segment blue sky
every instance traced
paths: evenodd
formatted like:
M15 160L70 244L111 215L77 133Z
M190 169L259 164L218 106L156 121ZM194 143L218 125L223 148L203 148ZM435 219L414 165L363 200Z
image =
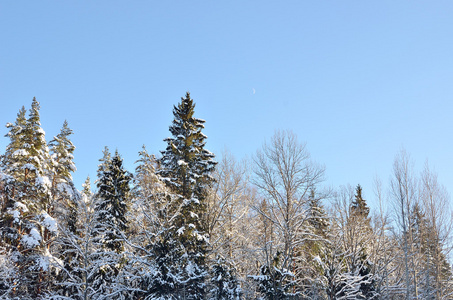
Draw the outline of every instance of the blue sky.
M21 105L29 106L34 95L41 103L42 125L49 140L58 133L65 118L75 133L72 139L76 146L75 161L79 171L73 176L79 188L88 174L94 179L104 145L123 154L128 170L132 171L142 143L154 154L164 149L163 139L169 135L168 128L172 119L172 108L188 90L196 102L196 116L206 120L207 148L218 155L226 147L239 159L251 155L278 129L292 129L305 143L313 158L326 166L327 185L363 184L365 195L372 201L372 180L377 175L387 184L395 155L403 146L416 162L416 172L420 171L426 158L439 174L439 180L453 193L452 129L453 93L453 1L155 1L5 1L0 1L0 123L13 122ZM0 138L0 152L4 151L9 139ZM0 132L2 136L8 131L2 126Z

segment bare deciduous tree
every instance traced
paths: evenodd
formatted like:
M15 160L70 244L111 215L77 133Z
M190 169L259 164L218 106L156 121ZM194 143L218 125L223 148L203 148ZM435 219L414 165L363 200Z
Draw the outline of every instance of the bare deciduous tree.
M420 194L420 198L424 213L428 223L428 234L426 235L427 241L423 241L428 245L425 249L429 253L424 253L427 261L426 266L426 286L429 287L431 278L427 275L433 274L436 299L444 299L447 293L447 284L450 279L448 275L452 276L450 271L444 270L446 259L445 254L449 254L449 250L453 225L451 217L452 213L449 204L449 196L444 186L439 183L437 178L437 174L430 170L428 163L426 163L421 175ZM429 294L428 290L426 293Z
M393 176L390 182L391 194L394 204L396 220L398 225L402 231L401 236L404 254L404 264L406 287L406 299L409 300L412 292L418 298L417 281L417 276L415 275L414 258L411 254L414 252L413 245L411 214L412 208L417 202L416 185L415 177L413 175L413 165L408 154L407 154L405 150L402 150L396 157L393 166Z
M238 223L246 216L250 208L249 197L247 197L248 177L247 170L245 162L237 162L230 152L224 152L222 158L213 175L215 179L207 204L206 222L208 225L208 231L210 238L211 245L214 253L223 252L223 256L232 259L233 255L234 245L240 237L237 227ZM220 249L227 250L222 251Z
M259 206L254 206L258 213L271 222L276 232L275 237L282 237L277 241L273 241L274 249L281 251L281 265L283 269L292 270L294 261L296 248L301 246L305 239L315 239L310 232L304 230L307 218L307 203L310 190L314 188L323 180L325 168L313 162L304 144L298 142L296 135L289 131L276 131L269 144L264 144L262 149L258 151L254 159L254 177L253 182L262 196L268 204L265 211ZM271 268L271 262L268 262L269 268Z

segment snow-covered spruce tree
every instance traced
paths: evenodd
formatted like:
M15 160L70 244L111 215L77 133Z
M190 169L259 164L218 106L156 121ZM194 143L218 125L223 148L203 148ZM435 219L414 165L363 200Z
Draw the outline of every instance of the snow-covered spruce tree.
M17 196L21 190L21 185L20 178L23 172L22 166L25 166L25 156L17 154L24 153L24 134L26 123L26 110L23 106L18 114L14 124L9 123L5 126L10 130L6 135L11 141L6 148L5 154L1 158L1 167L2 171L0 184L2 205L1 210L1 256L3 262L1 268L2 277L1 296L6 299L13 294L19 284L20 271L17 261L20 256L19 248L21 240L21 216L26 207L18 201Z
M323 261L329 234L329 218L321 202L321 196L317 194L314 188L310 190L307 213L308 219L308 226L313 235L313 239L308 239L303 245L300 252L296 254L296 260L301 268L300 272L296 271L296 273L301 273L305 275L305 279L303 283L304 287L302 292L304 296L313 299L321 299L324 294L326 289L324 275Z
M51 158L52 169L51 178L51 182L52 204L58 216L67 219L67 214L76 198L80 196L73 183L71 173L77 171L73 161L74 157L73 155L75 147L68 137L74 133L69 127L67 121L64 121L64 123L59 134L52 139L49 143Z
M133 194L133 204L135 212L130 224L134 233L130 240L134 249L134 256L129 265L129 276L132 288L136 290L134 297L140 299L178 299L178 290L184 270L181 266L184 259L184 249L174 228L174 220L179 214L181 205L179 198L169 192L165 184L157 174L159 166L153 155L150 155L144 147L139 153L138 165L135 170Z
M282 253L278 250L272 260L272 264L270 266L267 264L263 264L260 268L260 275L248 276L258 283L257 284L258 292L262 295L263 299L275 300L284 299L298 299L298 294L294 293L294 288L296 283L294 279L294 274L288 270L282 267L282 261L281 263Z
M356 193L350 209L350 221L358 225L356 236L350 240L353 246L353 249L357 250L356 256L351 259L351 269L361 277L360 289L360 293L364 299L370 299L376 296L375 289L375 281L371 263L369 259L369 243L373 238L373 232L371 227L369 214L370 210L365 200L362 196L362 189L359 184L356 188Z
M122 292L118 287L120 283L118 280L121 269L125 262L124 251L124 238L128 225L126 215L131 197L130 190L131 175L123 168L123 161L117 150L111 159L107 147L98 170L97 190L95 208L98 231L103 245L104 251L103 255L106 263L100 268L97 280L97 283L105 287L105 293L109 294L113 297L120 297L114 294Z
M376 297L374 275L371 271L373 270L369 256L369 252L367 248L374 237L370 223L366 201L362 198L360 185L358 186L355 195L352 188L343 188L335 204L335 209L336 213L335 217L339 232L340 242L343 249L341 259L343 263L343 268L339 274L339 289L336 293L337 299L371 299Z
M341 234L336 222L332 222L329 228L328 236L329 242L322 251L321 259L318 262L322 269L324 274L322 283L324 287L322 291L327 297L318 297L321 299L337 300L337 296L341 291L342 284L341 275L344 270L344 266L343 259L345 255L340 242L341 238Z
M367 204L365 199L362 198L362 188L359 183L356 188L356 193L354 197L354 199L351 204L350 211L351 209L351 215L364 219L365 223L369 225L369 220L368 216L370 210Z
M26 115L26 110L24 106L18 112L15 123L7 123L6 126L10 131L5 135L10 139L10 143L7 145L5 153L1 157L1 168L4 173L3 181L7 194L10 195L9 201L4 203L4 208L15 206L10 201L14 201L15 190L14 187L13 182L6 182L6 174L15 177L19 177L23 171L17 166L21 165L25 165L25 157L19 154L24 153L24 138L26 122L27 122ZM7 190L9 186L12 190Z
M102 229L98 222L98 212L95 208L95 199L94 195L91 191L91 186L89 176L83 185L80 201L75 203L75 213L77 217L74 225L75 231L67 227L60 231L61 236L60 241L62 245L62 255L67 257L65 264L63 280L60 284L64 287L60 292L51 299L73 299L82 300L94 299L98 300L105 299L121 299L116 295L110 296L99 271L106 263L113 261L109 255L105 255L103 247L102 237L97 230Z
M134 203L140 207L143 205L150 205L153 201L155 194L159 192L161 189L162 182L161 182L159 177L156 173L156 169L158 168L157 160L154 155L148 153L144 144L141 151L139 151L139 159L135 162L137 165L133 179L134 185L132 192L134 199ZM138 218L142 218L144 216L138 216ZM148 204L143 204L146 202Z
M6 243L7 246L18 247L20 236L13 222L15 216L11 213L16 211L16 204L17 200L16 195L20 193L19 185L23 170L22 168L25 164L25 156L19 154L25 153L24 144L24 131L26 124L26 111L25 107L22 107L18 114L14 124L9 123L5 126L10 130L6 135L10 140L10 143L7 145L5 153L1 157L1 171L2 169L1 186L2 203L1 212L1 231L2 243Z
M97 187L98 187L96 208L99 212L98 221L105 224L106 230L104 237L105 244L105 248L118 253L122 252L123 248L122 233L128 228L126 217L127 207L130 200L130 186L131 176L123 167L123 161L117 150L106 169L98 178Z
M202 217L206 210L205 203L207 191L213 180L211 173L215 167L214 155L204 148L206 136L201 132L204 127L204 120L193 117L195 105L188 92L185 97L181 98L181 103L173 108L174 119L169 129L173 137L166 138L167 146L166 150L161 152L163 157L159 160L162 168L158 172L172 193L176 195L181 206L180 213L175 217L174 224L175 236L184 248L183 263L179 266L184 271L175 290L182 297L189 299L203 299L206 293L205 282L207 271L206 259L208 242L207 229Z
M51 194L50 205L53 215L58 221L61 230L69 230L73 233L76 233L77 211L77 206L81 196L75 187L73 182L71 173L76 171L73 154L75 147L69 138L73 133L69 127L67 121L64 121L63 126L59 134L52 139L49 143L50 151L49 176L51 183ZM60 240L65 237L61 234L56 240L53 251L58 253L64 268L70 268L70 262L73 258L68 255L62 255L65 251L65 243ZM54 292L58 291L62 288L62 293L68 293L71 291L63 291L67 288L62 283L66 281L67 272L60 272L57 277L56 282L60 287L53 287Z
M26 120L24 107L20 110L15 124L6 124L10 131L7 135L11 142L2 158L2 169L5 174L4 189L6 195L2 213L3 236L7 251L11 253L12 259L17 267L20 280L16 282L11 296L16 296L24 299L41 297L51 286L51 265L58 260L51 253L53 243L58 231L56 222L53 216L53 209L51 199L49 172L49 165L50 159L44 131L40 126L39 103L34 97L28 117Z
M221 256L217 256L216 261L212 266L212 277L211 282L212 288L210 291L210 299L215 300L235 300L241 299L242 293L241 287L240 287L236 273L236 269L230 264Z

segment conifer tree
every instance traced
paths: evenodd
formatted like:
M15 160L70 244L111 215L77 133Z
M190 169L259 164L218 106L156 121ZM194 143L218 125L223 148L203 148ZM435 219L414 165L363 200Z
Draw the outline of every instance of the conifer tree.
M94 195L91 191L91 185L89 176L83 185L83 189L79 201L75 202L74 212L77 217L74 221L74 225L75 230L70 227L64 228L61 232L62 255L66 257L65 262L65 268L60 280L61 288L59 295L50 299L117 299L118 293L108 296L111 291L111 278L107 278L99 271L106 268L105 264L115 262L103 247L102 237L103 229L98 222L98 210L95 209L95 199Z
M233 300L240 299L242 293L236 274L236 270L231 264L227 263L224 257L218 256L215 262L212 267L212 276L211 283L212 287L210 291L210 299L215 300Z
M15 123L7 123L6 127L10 130L5 136L9 138L10 142L7 146L4 155L1 156L1 170L0 175L1 199L2 203L1 210L1 222L0 226L1 234L1 257L4 262L1 268L2 277L1 294L4 298L11 294L17 288L20 276L18 264L11 259L20 252L18 248L20 246L21 236L20 232L21 214L26 207L18 202L17 196L20 192L20 178L23 172L22 166L25 165L25 158L22 154L26 151L23 149L24 139L24 131L26 124L26 110L23 106L17 115ZM10 262L9 266L6 262Z
M272 259L272 263L269 265L264 263L260 268L260 275L256 276L248 276L258 283L257 284L258 292L266 299L273 300L298 298L299 294L294 292L294 288L296 283L294 279L294 274L289 270L282 267L282 252L278 251Z
M78 206L81 197L72 180L72 172L76 171L73 154L75 147L69 138L73 133L69 127L67 121L64 121L60 133L49 142L50 152L50 158L47 172L50 182L50 190L51 196L49 202L49 212L58 220L61 230L68 230L75 235L77 231ZM67 272L60 272L56 278L57 284L63 287L63 293L67 294L71 292L64 284L68 276L68 272L74 271L71 267L71 262L74 258L67 252L68 246L64 240L65 235L61 234L55 240L52 251L57 252L63 264L59 267L63 267Z
M96 209L99 211L98 222L104 224L106 230L104 240L106 249L120 253L123 249L123 244L121 232L125 232L128 228L127 223L126 214L130 200L130 187L131 175L123 168L123 161L117 150L114 156L99 176L97 187L98 187Z
M345 260L347 268L343 275L344 283L342 296L347 296L352 295L357 299L368 299L375 296L374 278L371 271L372 267L369 262L367 250L367 241L371 239L372 230L370 226L369 211L366 200L362 198L362 188L358 184L354 198L349 207L349 215L347 216L344 237L344 244L345 250L348 254Z
M125 290L119 287L123 285L121 274L123 268L126 261L124 250L124 239L127 229L128 231L127 211L130 205L130 187L131 175L123 168L123 161L117 150L112 158L106 146L98 170L97 190L94 208L96 212L96 233L102 246L102 251L99 252L99 259L102 263L95 278L93 285L96 289L102 290L102 293L119 296Z
M15 123L7 123L6 126L10 131L4 136L9 137L10 141L6 148L5 154L1 156L1 166L4 173L17 178L19 174L23 172L17 167L26 164L24 163L20 164L21 159L23 159L23 155L21 155L24 151L23 147L24 143L24 138L26 122L26 110L23 105L17 116Z
M322 204L319 195L317 195L314 188L310 190L308 202L308 211L307 209L308 218L307 222L312 233L312 238L308 238L307 240L303 245L303 250L300 254L297 260L302 267L309 270L303 271L305 275L303 294L311 298L317 299L323 293L322 290L326 288L323 286L325 282L322 277L324 274L323 264L322 260L326 251L326 243L328 243L329 231L329 218Z
M69 127L67 121L64 121L63 126L59 134L52 139L49 143L50 149L52 168L52 172L51 176L52 182L52 195L53 201L67 199L75 198L75 188L72 181L72 177L71 173L77 171L73 161L74 157L73 155L75 147L68 137L74 133Z
M183 285L180 281L184 272L182 265L184 250L174 229L174 221L180 211L179 198L168 192L166 185L157 173L159 167L153 155L149 154L144 147L139 153L138 165L135 170L133 196L134 194L134 204L137 211L133 226L137 226L137 233L134 239L135 257L135 276L140 277L138 286L141 291L137 297L147 299L176 299L181 292Z
M144 215L146 211L143 208L149 209L157 200L156 195L163 191L164 184L156 173L158 166L157 161L154 155L148 153L144 145L141 151L139 151L139 159L134 163L138 164L135 170L134 179L133 177L134 186L132 190L133 200L133 204L136 208L130 213L134 214L132 218L139 228L135 229L136 231L140 231L140 228L143 228L143 222L148 222Z
M138 164L135 170L134 181L135 185L133 191L135 198L145 199L149 198L153 196L156 189L156 185L158 185L159 178L156 174L157 161L154 155L148 153L144 144L141 151L139 151L139 159L134 163L138 163Z
M181 267L186 273L181 280L186 282L184 289L189 299L203 299L206 292L204 280L207 274L206 258L208 241L206 225L203 221L203 215L206 210L205 200L209 188L214 178L209 174L215 169L214 155L204 148L206 136L201 132L205 121L194 117L194 111L195 105L187 92L185 97L181 98L181 102L173 110L174 119L169 129L173 137L166 138L167 146L160 159L161 169L158 173L167 185L172 193L176 195L178 204L180 202L181 209L174 223L174 229L178 238L184 249L187 259Z
M51 253L54 239L58 232L56 221L52 215L50 196L49 163L50 159L44 131L40 126L39 103L34 97L28 117L26 120L24 107L20 110L15 124L6 124L10 131L7 135L11 142L2 158L2 168L5 173L5 199L2 216L2 226L7 233L6 238L6 244L17 266L20 279L13 291L15 296L24 297L37 297L45 293L50 287L51 266L58 260Z
M365 199L362 198L362 188L359 183L356 188L356 193L354 197L354 199L351 204L351 213L359 216L363 219L364 219L368 218L369 212L370 211Z
M23 171L23 167L25 164L25 155L21 155L27 150L23 149L24 141L24 130L26 123L26 110L23 106L17 115L15 124L7 123L6 127L9 128L9 132L5 135L10 139L10 142L6 148L5 154L1 156L2 184L2 222L1 226L2 230L2 236L7 243L17 246L17 243L12 241L18 239L16 230L12 228L13 224L13 215L9 212L16 209L17 194L21 192L20 187L19 187Z

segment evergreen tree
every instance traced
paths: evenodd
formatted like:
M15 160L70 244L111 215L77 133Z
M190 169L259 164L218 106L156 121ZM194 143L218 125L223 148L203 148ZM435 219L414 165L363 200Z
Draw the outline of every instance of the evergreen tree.
M26 111L24 106L17 115L15 124L9 123L5 126L10 129L6 136L9 137L10 141L6 148L5 154L1 156L1 165L2 175L1 179L2 191L2 208L1 212L2 222L1 226L2 232L2 240L11 245L17 246L19 237L16 229L13 228L13 217L12 212L15 211L17 199L16 195L21 192L20 188L21 176L23 176L23 167L25 164L25 155L26 151L23 147L24 143L24 130L26 123Z
M134 209L131 209L131 219L134 221L132 230L136 232L140 232L143 226L148 227L151 225L145 223L150 219L145 216L152 205L157 201L158 201L156 195L164 190L164 184L156 173L158 166L157 161L154 155L148 153L144 145L141 151L139 151L139 159L134 163L138 164L135 170L134 179L133 178L134 185L132 192Z
M279 250L273 258L271 266L265 264L260 267L260 275L256 276L248 276L258 283L258 292L266 299L273 300L286 299L290 299L298 297L298 293L294 293L295 280L294 279L294 274L288 270L282 267L282 261L281 263L282 254Z
M122 233L128 229L127 223L126 214L130 200L130 186L131 176L123 167L123 161L117 150L114 156L106 167L99 176L97 187L98 187L96 208L99 212L98 218L98 222L104 224L106 230L104 240L106 249L120 253L123 249Z
M61 291L51 299L115 299L119 298L117 293L111 296L107 295L112 291L111 284L112 278L107 278L99 271L106 268L105 264L109 263L116 264L109 253L105 251L102 238L104 231L98 222L98 210L95 209L95 199L94 195L91 191L91 186L89 176L83 185L80 200L74 203L74 214L76 217L73 221L74 228L69 227L63 228L60 239L62 256L65 256L65 266L63 274L60 279ZM107 279L111 280L106 282Z
M49 205L49 213L52 213L57 220L63 230L68 230L75 235L77 231L78 206L81 196L73 183L71 173L76 171L73 154L75 147L68 137L73 133L65 120L63 126L59 134L52 139L49 143L50 151L50 160L48 174L50 182L51 197ZM60 272L56 278L57 284L63 288L62 294L69 294L73 291L69 289L64 284L69 274L74 271L71 267L71 262L74 258L67 251L67 244L61 239L65 239L65 235L61 234L55 240L53 251L58 253L64 268L68 272Z
M370 226L369 211L366 200L362 198L362 189L359 184L356 188L356 193L349 209L350 213L346 221L346 226L344 234L345 250L348 254L345 260L347 268L346 272L342 274L344 286L342 296L348 297L352 296L356 299L369 299L375 296L374 278L371 271L372 267L368 258L367 245L367 241L371 238L372 230Z
M25 163L23 154L24 134L24 130L26 123L26 110L23 106L17 115L15 123L7 123L6 127L10 130L6 135L10 140L5 152L1 157L1 170L0 175L1 199L2 203L1 210L1 222L0 226L1 234L1 256L2 262L0 270L2 277L2 281L0 289L1 296L6 298L16 290L19 282L20 275L18 266L13 258L18 256L21 237L20 230L21 215L26 207L17 203L16 195L20 192L19 184L20 184L19 178L23 171L22 167Z
M354 197L354 199L351 204L351 214L357 215L361 217L363 219L367 219L370 211L365 199L362 198L362 188L359 183L356 188L356 193Z
M9 137L10 141L6 148L5 154L1 156L1 167L4 173L16 177L22 173L18 166L18 165L22 166L26 163L20 163L23 158L24 160L23 152L25 152L25 149L23 149L24 143L24 138L26 122L26 110L24 105L20 110L17 116L15 123L7 123L6 126L10 131L4 136Z
M186 282L184 289L189 299L203 299L206 291L204 282L207 274L206 256L207 252L208 238L206 231L206 225L203 221L203 216L206 210L205 202L208 190L213 180L210 174L214 169L216 164L213 160L214 155L204 148L206 136L201 132L204 127L204 120L198 119L193 116L195 106L188 92L186 95L173 110L174 120L169 129L173 137L166 138L167 146L166 150L162 152L162 157L159 161L162 167L158 173L170 189L176 196L181 209L174 222L175 235L182 245L185 252L186 261L179 267L186 272L182 281Z
M121 274L123 267L127 260L124 251L124 238L128 229L128 222L126 216L128 208L130 205L130 189L131 175L123 168L123 161L117 150L112 158L106 146L98 170L97 191L94 208L96 212L96 232L103 249L99 253L100 257L96 260L102 262L94 281L93 286L97 289L103 290L102 293L119 296L124 292Z
M13 258L17 266L20 280L13 289L13 295L25 298L30 297L34 298L44 294L51 286L50 277L52 273L52 266L60 262L52 255L54 239L58 232L57 224L52 214L49 172L49 163L50 159L44 132L40 125L39 103L34 97L28 117L26 120L24 107L20 110L15 124L6 124L10 131L7 135L11 142L2 158L2 167L4 174L4 202L2 214L3 236L7 250Z
M74 224L76 216L75 214L77 205L76 202L80 200L80 195L73 183L71 173L77 171L73 161L74 157L73 154L75 147L68 137L74 133L69 127L67 121L64 121L63 127L61 129L60 133L49 142L51 158L51 171L50 175L51 181L51 187L52 201L51 206L55 213L61 223L66 223L74 231L75 229Z
M321 260L326 257L322 256L326 253L326 243L328 243L329 231L329 218L322 205L320 197L316 194L315 189L311 189L308 201L307 221L311 235L303 245L302 250L297 260L300 269L306 269L299 272L305 275L303 294L310 298L318 299L323 292L322 290L325 289L323 277L325 271Z
M313 229L314 233L321 238L325 238L327 235L329 224L328 216L321 202L321 200L314 189L311 189L308 201L309 210L308 208L308 221L310 225Z
M242 292L236 275L236 269L230 264L222 257L218 256L215 263L212 266L212 274L211 283L212 287L210 291L210 299L215 300L226 300L241 299Z
M75 147L68 137L74 133L69 127L67 121L64 121L63 127L61 129L60 133L49 142L52 167L52 172L51 176L52 180L52 195L53 201L66 199L67 200L75 197L75 188L72 181L72 177L71 173L77 171L73 161L74 157L73 155Z
M341 299L340 297L344 295L343 289L345 287L342 275L345 271L344 257L348 254L345 252L341 243L342 236L341 235L341 229L338 222L332 222L329 227L328 234L328 242L325 248L322 249L321 258L317 263L323 269L322 283L323 289L319 298L333 300Z
M140 278L138 286L141 291L136 297L147 299L178 299L184 284L180 281L184 272L182 268L184 259L184 250L174 229L174 221L180 211L179 198L168 192L166 185L156 173L159 167L153 155L150 155L144 147L139 153L138 165L135 170L133 195L134 193L134 204L137 211L133 226L138 229L134 239L135 257L135 276Z

